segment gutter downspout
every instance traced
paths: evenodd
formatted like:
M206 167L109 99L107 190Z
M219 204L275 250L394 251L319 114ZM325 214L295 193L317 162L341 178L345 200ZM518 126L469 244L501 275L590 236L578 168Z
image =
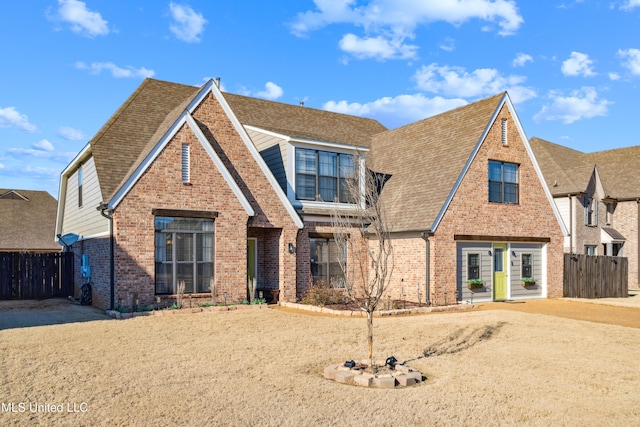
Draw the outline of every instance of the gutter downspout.
M574 253L573 248L573 218L574 214L573 207L573 200L571 195L570 194L568 195L569 199L569 226L570 248L570 253L572 254Z
M425 262L426 291L426 300L427 306L431 306L432 304L430 297L430 242L429 238L432 234L431 230L421 231L421 237L425 240L426 248L425 252L425 256L426 264Z
M97 208L100 212L101 215L109 220L110 240L110 310L114 310L115 289L114 274L114 241L113 218L113 210L108 208L108 205L102 202Z

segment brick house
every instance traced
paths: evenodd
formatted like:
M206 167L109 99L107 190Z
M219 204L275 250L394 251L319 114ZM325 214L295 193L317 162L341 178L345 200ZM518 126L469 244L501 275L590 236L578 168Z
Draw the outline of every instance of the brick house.
M181 283L192 297L239 302L247 298L247 281L255 280L259 289L278 291L280 300L295 301L303 297L311 283L331 282L343 275L336 258L351 256L333 240L330 213L335 209L348 208L353 202L343 191L348 180L358 182L368 168L391 176L381 195L390 208L397 262L389 294L392 298L426 301L440 305L471 298L466 282L474 278L483 280L483 288L472 291L476 300L562 296L562 230L558 213L506 93L398 129L388 130L374 120L223 93L213 80L197 88L147 78L62 173L56 233L77 233L81 239L72 247L91 268L94 304L103 308L118 306L129 308L171 304ZM536 278L536 285L525 289L518 284L523 275Z
M638 248L640 224L640 178L637 172L640 168L640 146L629 147L590 153L584 153L535 137L529 141L538 160L547 184L551 191L564 223L569 232L564 242L564 251L568 253L581 253L593 255L623 256L628 258L629 275L628 280L629 288L640 288L639 272L640 252Z

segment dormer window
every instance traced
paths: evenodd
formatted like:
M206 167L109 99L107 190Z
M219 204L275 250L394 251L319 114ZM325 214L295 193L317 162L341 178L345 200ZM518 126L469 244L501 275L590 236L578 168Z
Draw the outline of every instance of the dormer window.
M348 183L356 177L356 170L353 155L349 154L302 148L295 148L295 162L296 178L295 191L297 200L349 203L350 199Z

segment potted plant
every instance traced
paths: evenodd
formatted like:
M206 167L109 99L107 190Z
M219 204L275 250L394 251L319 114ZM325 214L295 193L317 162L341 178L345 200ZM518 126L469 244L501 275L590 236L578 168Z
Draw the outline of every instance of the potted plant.
M468 281L468 288L471 290L479 289L483 287L484 285L482 280L480 279L473 279Z
M536 282L535 278L531 277L524 277L526 278L522 278L522 284L525 288L526 287L532 286L536 284Z

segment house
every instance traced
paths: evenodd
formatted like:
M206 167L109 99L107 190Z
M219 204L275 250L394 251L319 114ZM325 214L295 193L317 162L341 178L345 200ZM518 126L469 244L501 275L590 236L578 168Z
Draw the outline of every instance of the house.
M427 300L439 306L472 297L465 283L473 278L482 279L484 287L473 292L476 300L562 296L562 223L507 94L500 95L391 131L374 120L220 92L216 80L197 88L147 78L62 172L56 234L75 233L81 238L74 248L90 268L94 304L102 308L118 306L128 308L171 303L181 287L194 298L241 301L247 298L247 283L255 281L259 290L276 292L281 300L296 301L304 296L309 286L320 281L332 284L343 275L337 259L351 257L334 239L330 219L333 209L346 209L358 202L344 192L347 181L362 183L367 168L390 176L381 195L390 208L397 263L388 296L410 300ZM519 282L523 276L535 278L537 285L524 289Z
M640 282L638 269L640 253L638 247L640 224L640 177L637 172L640 168L640 146L629 147L590 153L584 153L538 138L533 137L530 142L563 221L569 232L564 243L564 251L568 253L581 253L592 255L625 256L628 260L629 275L628 280L629 288L638 288Z
M484 301L562 296L562 245L564 234L558 211L544 182L541 172L507 93L503 93L405 126L373 136L371 168L391 175L381 195L393 221L394 250L397 258L403 259L395 264L394 277L403 285L394 287L395 296L415 300L426 293L434 305L443 305L462 300ZM470 290L467 285L471 280L483 282L479 289ZM535 286L523 286L522 278L535 279Z
M0 251L5 252L59 252L61 247L56 241L54 235L57 201L49 193L42 191L5 189L0 189Z

